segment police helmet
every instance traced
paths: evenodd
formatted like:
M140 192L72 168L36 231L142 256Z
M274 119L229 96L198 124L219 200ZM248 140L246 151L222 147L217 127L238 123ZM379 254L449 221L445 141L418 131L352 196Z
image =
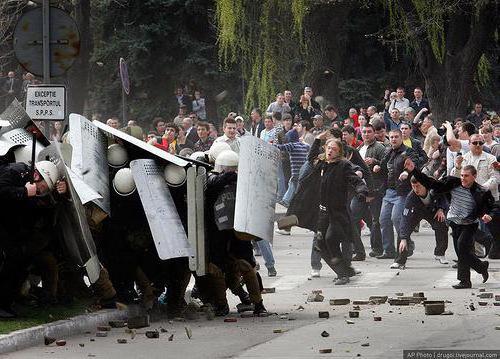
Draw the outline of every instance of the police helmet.
M231 150L231 148L229 144L225 142L215 142L208 151L210 162L214 163L218 155L222 152L226 150Z
M113 188L117 194L123 196L127 196L133 193L136 189L135 181L134 181L132 173L130 168L123 168L118 170L115 175L113 181Z
M231 150L225 150L220 153L217 157L215 161L215 170L219 172L221 172L228 169L237 169L239 160L239 157L237 153Z
M107 156L108 164L112 167L117 168L122 167L127 163L128 159L128 155L126 150L125 147L119 144L113 144L108 147Z
M170 163L165 166L164 172L164 176L165 180L169 186L176 187L183 185L186 180L187 174L186 175L186 171L183 167L173 164L174 163Z

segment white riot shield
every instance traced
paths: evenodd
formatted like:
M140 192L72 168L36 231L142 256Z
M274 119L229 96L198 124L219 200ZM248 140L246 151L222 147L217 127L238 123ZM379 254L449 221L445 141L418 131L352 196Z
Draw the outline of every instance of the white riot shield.
M9 126L3 126L0 129L0 135L13 129L20 128L25 128L31 119L25 110L22 104L15 98L10 105L6 108L2 114L0 114L0 121L7 121L9 124Z
M206 169L202 167L195 168L194 166L187 169L187 193L188 215L188 236L189 242L194 251L194 256L189 258L189 266L191 271L196 271L196 274L200 276L206 275L207 253L205 239L204 206L204 197L206 181Z
M30 166L31 158L33 140L33 135L23 128L16 128L4 133L3 134L0 139L8 143L14 144L12 147L24 147L15 151L20 151L16 157L16 162L23 162ZM37 140L35 149L36 157L37 158L39 154L45 147L39 140ZM5 154L0 153L1 156Z
M91 122L83 116L76 114L70 114L69 120L70 128L70 139L72 147L71 168L84 182L102 197L93 201L93 202L109 215L110 213L110 198L109 171L106 154L107 152L107 140L104 134Z
M61 178L65 179L67 183L69 195L69 200L61 203L63 207L60 212L59 223L63 233L63 238L71 258L77 265L84 266L88 275L90 283L95 283L99 277L100 270L100 266L95 245L86 217L85 210L75 189L72 183L71 178L67 171L57 143L53 143L41 151L38 157L38 161L43 160L49 160L56 164Z
M164 260L181 257L190 257L194 255L194 252L189 244L180 218L178 212L163 175L163 169L154 160L148 159L140 159L131 161L130 167L143 208L148 221L152 236L160 259Z
M93 124L106 133L115 137L121 140L127 144L134 146L136 150L139 149L146 152L146 154L153 155L182 167L186 167L190 162L173 155L169 153L144 142L122 131L118 130L98 121L94 120ZM140 156L139 158L145 158Z
M277 148L253 136L244 136L240 138L240 147L236 199L234 225L236 231L247 233L266 240L271 240L273 235L277 181L277 170L280 157L280 153Z

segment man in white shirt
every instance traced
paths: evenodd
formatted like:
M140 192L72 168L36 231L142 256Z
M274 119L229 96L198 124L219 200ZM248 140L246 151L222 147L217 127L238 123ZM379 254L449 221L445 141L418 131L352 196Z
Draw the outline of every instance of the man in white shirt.
M276 131L272 117L273 116L266 115L265 119L264 120L264 124L265 128L261 131L260 138L264 141L268 143L273 143L275 139L276 135Z
M396 108L401 112L407 108L410 107L410 103L408 99L404 97L405 93L405 91L403 87L398 87L396 91L396 97L391 103L389 108L389 112L392 112L392 109Z
M239 142L239 138L237 136L236 123L235 119L228 117L223 121L223 127L224 135L219 137L214 140L214 143L225 142L229 144L231 148L234 152L239 153L240 146Z

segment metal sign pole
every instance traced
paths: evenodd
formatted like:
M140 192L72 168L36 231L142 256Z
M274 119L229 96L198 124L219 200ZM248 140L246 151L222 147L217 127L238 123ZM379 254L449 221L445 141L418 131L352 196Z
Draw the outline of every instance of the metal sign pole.
M42 8L42 12L43 20L42 18L43 44L43 84L50 84L51 81L50 66L50 7L49 0L43 0ZM45 133L46 137L50 139L50 121L44 121L45 127Z

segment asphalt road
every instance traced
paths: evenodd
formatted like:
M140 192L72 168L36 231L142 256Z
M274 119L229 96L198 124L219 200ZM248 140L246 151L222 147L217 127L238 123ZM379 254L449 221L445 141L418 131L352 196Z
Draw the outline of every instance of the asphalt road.
M276 314L266 318L241 318L235 311L236 298L228 294L236 322L228 323L219 318L208 320L202 315L199 319L184 322L174 321L154 322L149 330L162 328L169 332L160 332L160 339L147 339L144 334L147 329L138 329L134 338L122 329L113 329L107 338L98 338L92 333L66 338L66 347L40 346L6 355L5 358L149 358L300 358L323 357L346 358L403 358L403 350L427 349L480 350L500 350L500 330L495 329L500 323L500 306L494 306L495 299L479 299L480 288L500 296L500 261L490 261L490 280L482 285L480 275L472 274L473 289L455 290L450 287L456 282L456 270L435 260L433 255L434 237L428 228L421 227L421 231L413 237L416 243L415 255L409 259L406 270L389 269L392 260L379 260L372 258L354 264L362 273L345 286L333 286L334 273L324 266L320 278L309 279L312 233L294 228L291 236L274 235L274 248L278 277L268 279L262 257L256 257L261 265L265 287L275 287L277 292L264 295L264 302L268 310ZM384 295L395 298L397 292L411 297L414 292L424 292L428 300L447 300L446 308L452 315L426 316L422 305L392 306L387 303L378 305L360 305L359 318L350 319L348 313L353 310L352 300L367 300L370 295ZM306 302L312 290L321 290L325 299L321 302ZM350 298L352 304L340 306L329 305L329 298ZM450 247L446 253L450 261L455 257L450 236ZM329 311L329 319L318 319L318 311ZM333 349L331 354L320 354L319 349ZM127 339L127 344L117 344L118 337ZM193 333L190 340L186 333L186 326ZM362 239L367 246L369 238L365 235ZM323 330L329 333L328 337L321 337ZM487 306L479 306L479 301L485 301ZM374 316L380 316L382 321L374 321ZM474 304L475 310L470 310L470 304ZM167 340L173 334L172 341Z

